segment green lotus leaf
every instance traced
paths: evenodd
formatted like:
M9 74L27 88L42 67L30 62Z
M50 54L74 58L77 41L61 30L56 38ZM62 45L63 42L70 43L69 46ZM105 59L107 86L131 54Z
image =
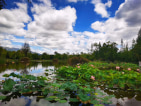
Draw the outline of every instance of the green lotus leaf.
M60 100L59 103L66 103L68 101L66 100Z
M72 102L78 102L80 101L76 98L70 98L69 101Z
M9 77L11 75L7 74L4 74L3 77Z
M6 98L6 96L0 96L0 100L2 100Z
M16 83L14 80L10 79L6 79L4 83L3 84L3 91L9 92L12 91L13 87Z
M45 98L45 100L52 101L55 99L53 98Z
M57 96L50 96L47 98L57 98Z

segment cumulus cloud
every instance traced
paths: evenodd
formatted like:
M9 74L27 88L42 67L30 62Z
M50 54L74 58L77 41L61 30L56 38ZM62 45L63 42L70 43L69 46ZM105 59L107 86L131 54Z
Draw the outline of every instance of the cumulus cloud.
M120 5L120 6L116 13L116 16L112 18L109 18L107 21L103 22L97 21L91 24L91 28L95 30L99 31L99 33L104 33L106 35L105 40L108 41L108 40L111 41L117 41L115 42L120 43L121 38L126 39L125 41L129 43L130 46L132 42L133 37L135 39L137 36L137 34L141 24L141 20L138 18L135 17L141 17L139 13L141 10L140 6L137 5L141 5L141 4L140 0L135 0L137 1L131 0L125 0L127 1Z
M56 9L51 6L53 5L48 5L44 3L45 4L34 4L32 10L32 12L35 14L33 15L34 19L35 20L28 24L28 34L24 37L29 38L34 38L34 44L33 42L31 43L35 46L41 46L45 51L45 47L46 48L53 51L58 50L64 52L62 51L66 51L69 49L68 45L72 45L72 43L70 39L69 32L73 31L73 27L75 24L77 18L76 13L76 12L75 8L70 8L72 7L68 6L59 10L56 10Z
M95 7L94 10L97 14L100 14L103 18L106 17L106 18L110 16L106 9L106 8L110 8L112 5L112 1L110 0L108 0L108 2L104 4L104 3L101 2L101 0L92 0L92 2L90 3L94 4Z
M0 12L0 20L1 18L0 25L0 32L2 33L13 34L18 36L22 36L26 34L26 32L23 28L25 27L24 23L27 23L32 19L28 16L27 11L27 5L23 3L16 3L18 7L19 8L9 10L7 9L2 9Z
M109 7L109 9L112 5L112 1L110 0L107 1L109 2L105 3L105 6Z
M141 17L140 19L141 15L140 13L141 9L141 0L126 0L125 3L124 3L121 5L116 13L116 19L123 19L127 22L128 26L129 26L133 27L132 26L136 27L137 26L141 26L141 22L140 24L141 20Z

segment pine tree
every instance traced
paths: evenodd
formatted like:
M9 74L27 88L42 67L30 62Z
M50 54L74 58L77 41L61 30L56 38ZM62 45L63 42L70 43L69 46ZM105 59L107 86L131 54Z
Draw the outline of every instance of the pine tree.
M121 51L123 51L124 46L123 39L121 39Z
M30 47L28 43L24 43L21 50L22 50L26 57L27 57L27 55L30 51Z
M132 49L133 49L136 43L136 42L133 38L132 43Z

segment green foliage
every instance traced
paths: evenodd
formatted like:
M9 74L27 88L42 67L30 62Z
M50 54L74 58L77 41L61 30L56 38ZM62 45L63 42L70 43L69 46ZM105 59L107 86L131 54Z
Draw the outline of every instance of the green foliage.
M3 90L1 90L5 92L9 92L14 88L12 87L16 84L14 80L10 79L6 79L4 83L3 84Z
M77 85L74 83L70 82L66 82L59 87L62 89L74 91L78 90L77 89Z
M72 102L78 102L80 101L76 98L70 98L69 101Z
M59 100L59 103L66 103L68 101L66 100Z
M0 100L2 100L6 98L6 96L0 96Z
M9 77L11 75L7 74L4 74L3 77Z
M91 100L90 103L93 104L100 106L98 105L99 103L99 101L95 100Z
M85 101L87 101L91 99L91 97L89 96L86 95L88 94L85 94L81 92L81 93L78 94L78 96L80 99L80 100L84 102Z
M105 106L101 104L100 104L96 104L93 106Z

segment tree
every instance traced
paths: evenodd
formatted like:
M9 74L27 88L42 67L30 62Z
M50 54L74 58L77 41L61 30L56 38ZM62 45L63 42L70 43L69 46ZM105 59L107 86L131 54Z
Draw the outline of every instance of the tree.
M133 38L132 43L132 49L133 49L136 43L136 42Z
M123 51L124 46L123 39L121 39L121 51Z
M6 3L5 0L0 0L0 10L4 8L5 8ZM28 3L32 3L32 0L27 0Z
M95 48L94 52L91 54L94 55L94 58L97 59L109 61L115 61L115 60L117 56L117 50L118 52L117 44L114 42L110 43L112 42L109 41L105 43L103 43L103 45L96 43L93 44Z
M133 49L132 50L134 54L138 60L139 61L141 61L141 28L138 33L138 36L136 40L136 43Z
M25 55L27 58L27 55L30 51L30 47L28 43L24 43L21 50L22 50L22 51Z
M0 10L3 9L6 4L4 0L0 0Z
M47 58L48 60L48 54L44 52L42 55L42 59L46 60Z

